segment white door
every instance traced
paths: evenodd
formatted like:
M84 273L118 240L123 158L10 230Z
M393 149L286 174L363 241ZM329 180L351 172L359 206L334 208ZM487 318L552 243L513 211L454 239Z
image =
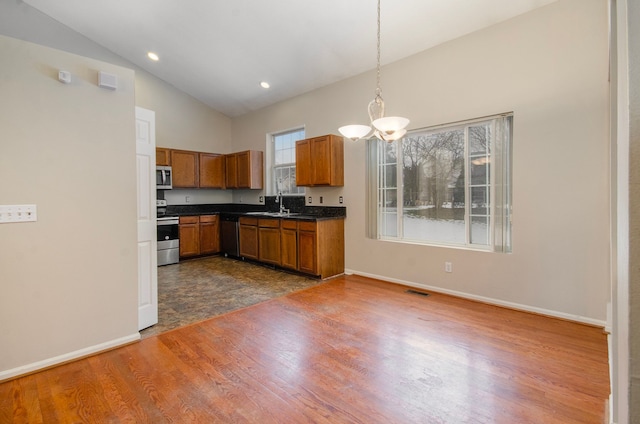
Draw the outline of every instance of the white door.
M155 112L141 108L136 107L136 143L137 165L137 213L138 245L138 287L139 331L158 323L157 280L157 251L156 228L156 203L155 170L156 165L155 150Z

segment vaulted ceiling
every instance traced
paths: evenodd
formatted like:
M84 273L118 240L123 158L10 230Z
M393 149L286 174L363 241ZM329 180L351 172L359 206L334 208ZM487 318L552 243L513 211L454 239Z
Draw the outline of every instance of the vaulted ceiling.
M376 62L376 0L116 0L108 1L86 0L23 0L28 4L126 59L230 117L235 117L375 68ZM553 2L557 0L382 0L381 60L384 65ZM161 59L155 63L147 58L148 51L156 52ZM262 80L268 82L272 87L266 90L259 85Z

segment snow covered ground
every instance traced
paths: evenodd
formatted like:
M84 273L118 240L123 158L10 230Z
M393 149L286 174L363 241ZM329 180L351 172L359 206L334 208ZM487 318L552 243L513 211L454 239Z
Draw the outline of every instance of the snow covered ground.
M403 217L404 239L440 243L464 244L466 241L464 220L440 220L404 215ZM473 223L472 228L472 239L475 244L487 244L488 238L488 225L485 223ZM385 214L385 220L382 234L389 236L397 236L396 224L397 214L393 213Z

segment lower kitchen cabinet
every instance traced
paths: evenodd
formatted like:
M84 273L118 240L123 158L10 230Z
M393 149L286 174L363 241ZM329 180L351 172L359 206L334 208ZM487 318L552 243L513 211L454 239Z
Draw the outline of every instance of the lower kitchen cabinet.
M298 233L297 229L298 225L297 221L293 220L285 220L287 219L281 221L281 230L280 234L281 240L281 266L285 268L296 270L298 269L297 253L298 249L297 243Z
M179 218L179 239L180 243L179 248L179 257L184 257L197 256L199 253L199 246L200 242L199 233L199 216L184 216Z
M184 216L179 218L180 256L182 258L192 257L202 255L218 253L220 250L220 244L219 217L216 215L205 215L201 216Z
M239 252L240 256L250 259L258 260L258 219L251 217L239 217Z
M204 215L199 217L200 255L209 254L220 253L220 230L219 215Z
M312 222L308 221L302 221L298 222L298 271L326 278L344 273L344 219L331 219Z
M247 217L240 217L239 222L240 256L246 258L316 276L323 279L344 273L344 219L329 219L314 221L307 221L292 219L282 219Z
M258 219L258 252L259 250L258 260L262 262L274 265L281 265L281 250L280 227L280 219Z
M308 223L304 222L298 232L298 244L299 262L298 269L302 272L317 275L317 265L318 259L317 250L316 223Z

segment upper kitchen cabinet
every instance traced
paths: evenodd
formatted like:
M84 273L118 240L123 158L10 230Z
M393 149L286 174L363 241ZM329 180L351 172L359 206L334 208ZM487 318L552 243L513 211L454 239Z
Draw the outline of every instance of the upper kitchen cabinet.
M296 141L296 186L344 186L344 151L343 138L335 135L327 135L318 137Z
M226 179L226 188L249 189L263 189L263 172L264 167L263 160L263 152L250 150L225 155Z
M176 150L170 150L170 157L173 174L173 188L199 188L199 152Z
M171 165L170 158L170 149L164 148L158 148L160 147L156 148L156 165L159 166L169 166Z
M223 155L210 153L199 153L199 188L208 188L225 189L225 158Z

